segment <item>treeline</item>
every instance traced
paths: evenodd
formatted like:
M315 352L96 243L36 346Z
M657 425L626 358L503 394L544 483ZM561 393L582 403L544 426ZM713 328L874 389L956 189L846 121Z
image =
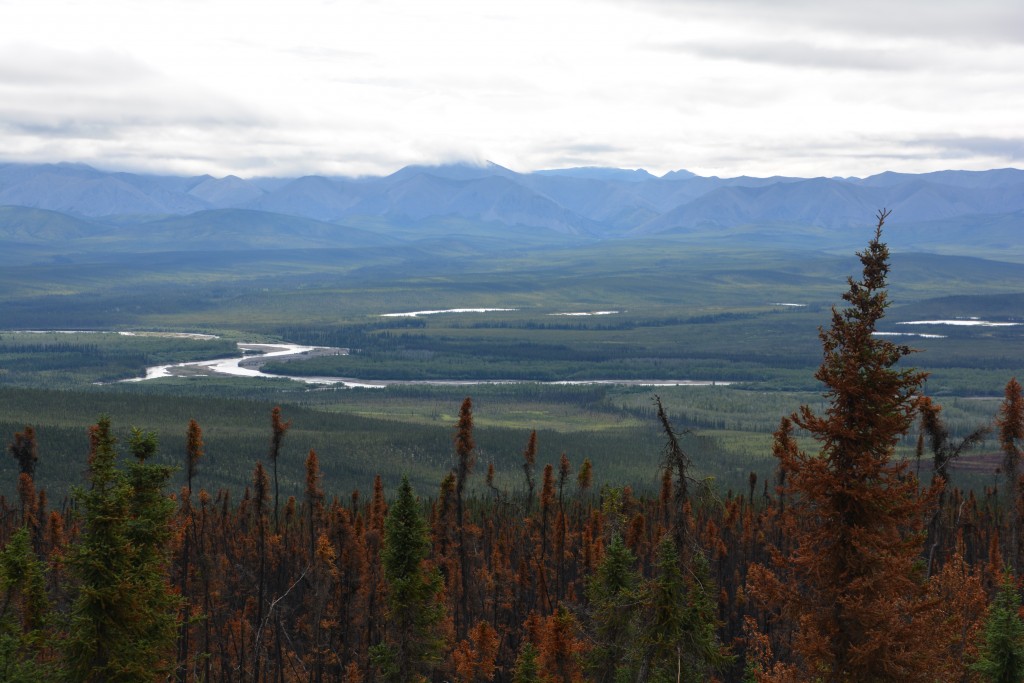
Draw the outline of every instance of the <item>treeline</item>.
M465 323L408 319L331 328L325 330L291 326L272 330L288 340L350 348L350 355L268 363L263 370L277 374L346 376L370 379L424 380L429 379L511 379L527 381L676 378L761 382L780 379L792 386L801 378L806 389L808 370L815 365L815 348L804 342L805 332L815 329L817 322L804 317L792 323L797 334L780 324L783 314L776 312L758 313L724 313L710 316L585 324L502 320ZM728 347L708 349L707 338L729 337Z
M116 333L32 333L2 332L0 336L0 384L37 387L41 385L50 387L84 385L95 382L106 382L141 376L147 366L201 359L209 359L237 354L237 346L232 342L221 339L186 339L156 336L123 336Z
M506 380L546 382L599 380L691 380L764 383L771 380L781 383L791 380L781 378L791 374L797 389L814 389L813 383L794 381L805 376L771 364L773 359L765 357L706 358L701 354L684 357L663 357L637 348L638 356L612 359L587 358L585 352L574 358L572 350L563 348L559 353L560 358L547 358L544 351L526 345L510 357L490 355L495 349L481 345L477 352L467 354L439 352L413 346L386 352L376 350L340 356L323 356L285 362L267 362L262 368L264 372L286 376L322 376L345 377L369 380L399 380L406 381L429 380ZM523 356L535 350L539 355L532 359Z

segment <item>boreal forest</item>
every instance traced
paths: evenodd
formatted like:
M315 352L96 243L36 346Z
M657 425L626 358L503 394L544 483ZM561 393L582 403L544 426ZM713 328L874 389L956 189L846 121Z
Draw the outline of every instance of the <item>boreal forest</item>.
M880 212L876 234L859 253L859 266L818 336L820 400L777 415L769 465L722 486L699 474L697 445L656 395L648 405L661 454L647 475L654 487L626 485L589 458L545 457L544 432L533 431L518 444L515 464L496 474L494 462L480 457L474 401L467 396L446 428L451 467L427 484L422 467L408 476L370 477L354 491L327 486L317 449L295 443L302 426L286 405L263 413L263 438L239 487L211 486L202 415L180 425L183 448L168 455L155 432L139 427L120 437L112 418L101 414L80 438L85 481L52 496L36 478L47 459L67 463L67 455L47 451L30 423L10 435L8 452L17 468L17 491L0 501L0 675L4 681L358 682L795 681L1020 681L1024 675L1024 635L1018 578L1024 564L1024 394L1010 375L990 419L968 431L951 429L941 398L930 395L912 349L877 333L889 305L890 258ZM985 439L998 444L998 470L969 487L957 482L956 465ZM307 450L301 493L282 495L283 448Z

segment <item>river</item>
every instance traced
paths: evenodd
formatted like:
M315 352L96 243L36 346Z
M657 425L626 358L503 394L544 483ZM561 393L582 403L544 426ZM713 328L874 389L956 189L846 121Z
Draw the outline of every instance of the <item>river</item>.
M262 365L271 358L284 361L324 355L348 355L348 349L329 347L307 346L287 343L261 344L239 342L238 347L244 355L225 359L198 361L148 367L144 377L121 380L125 382L140 382L166 377L200 377L214 375L221 375L278 379L288 379L309 384L328 385L340 385L353 388L385 388L389 386L404 385L466 386L488 384L492 385L526 383L532 383L524 380L366 380L344 377L322 376L306 376L271 374L262 371ZM596 385L600 384L655 387L728 385L732 382L693 380L626 380L600 379L596 380L568 380L536 383L552 385Z

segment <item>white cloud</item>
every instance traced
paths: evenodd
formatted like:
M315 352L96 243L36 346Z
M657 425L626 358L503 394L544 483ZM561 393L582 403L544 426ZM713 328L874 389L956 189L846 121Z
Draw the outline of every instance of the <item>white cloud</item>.
M1024 97L1023 5L1000 0L825 3L809 0L650 0L634 3L562 0L479 3L462 0L416 3L406 0L301 1L286 6L233 0L78 3L67 0L0 2L0 159L85 162L104 167L238 175L349 174L388 173L405 164L488 159L521 171L569 164L644 167L656 173L681 168L716 174L864 175L886 169L926 172L955 164L969 169L1019 159Z

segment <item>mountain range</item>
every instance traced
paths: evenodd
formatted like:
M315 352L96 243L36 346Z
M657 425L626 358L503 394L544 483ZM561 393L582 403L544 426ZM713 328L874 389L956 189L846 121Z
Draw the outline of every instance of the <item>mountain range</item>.
M490 235L543 235L576 241L670 236L706 239L787 240L845 249L851 229L869 227L881 207L893 210L891 245L929 252L931 246L962 242L973 248L1019 250L1024 222L1024 171L1016 169L910 174L887 172L865 178L701 177L682 169L657 177L645 171L586 167L519 173L492 163L481 165L408 166L388 176L360 178L309 176L297 178L256 178L154 175L102 171L83 164L6 164L0 164L0 243L25 245L63 239L96 240L131 229L157 244L185 249L240 240L253 247L291 238L308 247L386 245L389 239L404 239L478 230ZM864 242L860 233L851 243Z

